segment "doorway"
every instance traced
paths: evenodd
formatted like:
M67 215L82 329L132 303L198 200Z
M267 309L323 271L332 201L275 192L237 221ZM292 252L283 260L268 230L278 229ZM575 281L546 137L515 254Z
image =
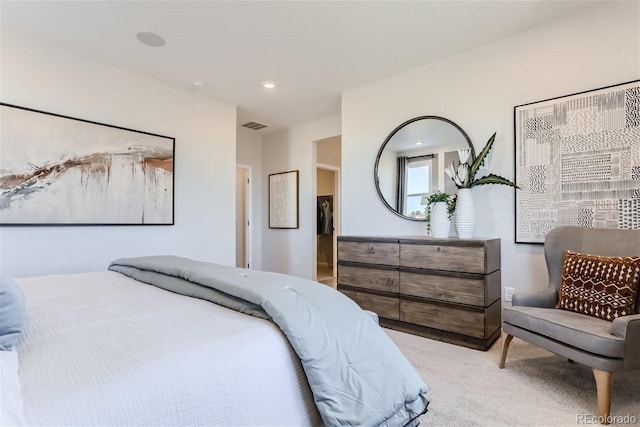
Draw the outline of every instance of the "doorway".
M317 281L331 286L336 287L336 272L335 267L337 214L336 216L338 182L337 175L338 171L337 168L325 165L318 165L317 171L317 227L316 272Z
M250 186L251 182L251 166L237 165L236 170L236 267L245 268L251 268L250 256L251 252L251 231L250 198L251 190Z

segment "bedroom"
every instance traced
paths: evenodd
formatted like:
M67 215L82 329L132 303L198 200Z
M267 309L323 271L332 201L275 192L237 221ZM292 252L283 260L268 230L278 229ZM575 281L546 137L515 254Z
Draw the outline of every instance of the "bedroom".
M409 118L429 113L446 117L463 126L477 148L495 131L498 135L492 161L493 172L513 178L513 106L633 80L640 76L640 48L638 2L611 2L598 5L528 30L343 93L341 103L341 112L281 131L263 135L237 128L237 107L93 59L90 52L79 54L2 29L2 101L72 116L173 136L177 142L175 227L0 227L0 267L4 273L18 277L100 270L115 258L155 253L170 253L232 265L234 261L234 246L235 194L232 187L214 184L231 180L237 163L252 165L254 181L254 221L252 262L255 268L313 278L314 262L315 224L302 219L299 230L271 230L266 223L266 178L269 173L300 169L300 218L314 217L314 141L342 135L342 217L341 234L424 234L423 225L392 216L379 201L372 181L372 169L378 147L393 128ZM513 192L504 187L477 189L478 235L502 238L502 284L510 283L517 291L534 289L546 276L541 246L513 244Z

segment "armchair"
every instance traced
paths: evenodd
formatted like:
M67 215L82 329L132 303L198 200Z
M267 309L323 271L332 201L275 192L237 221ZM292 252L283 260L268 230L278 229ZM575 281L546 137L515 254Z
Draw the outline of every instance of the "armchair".
M512 298L512 307L503 307L503 330L505 334L499 368L504 368L509 345L514 336L574 361L592 367L596 384L598 408L598 416L606 421L610 416L613 373L640 369L640 302L640 296L636 297L634 314L618 317L613 322L584 314L555 308L562 282L563 256L566 250L605 256L640 256L640 230L602 229L591 229L571 226L557 228L548 233L543 247L549 276L547 289L531 293L515 293Z

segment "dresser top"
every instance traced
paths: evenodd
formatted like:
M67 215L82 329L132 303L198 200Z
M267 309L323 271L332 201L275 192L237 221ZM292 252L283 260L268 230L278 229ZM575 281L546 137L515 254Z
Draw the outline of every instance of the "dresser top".
M474 245L484 244L493 241L500 241L500 238L485 238L481 237L469 239L461 239L456 237L442 238L435 238L430 236L412 235L375 236L351 235L342 235L337 237L338 240L360 242L373 242L421 244L435 244Z

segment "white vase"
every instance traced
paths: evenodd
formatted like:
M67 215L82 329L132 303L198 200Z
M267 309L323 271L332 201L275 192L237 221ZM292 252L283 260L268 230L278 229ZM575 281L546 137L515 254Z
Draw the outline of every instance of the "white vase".
M454 220L455 227L458 237L464 239L473 237L475 229L475 210L471 190L472 189L464 188L458 190Z
M449 236L450 226L450 220L448 216L447 207L447 203L443 202L437 202L432 205L431 210L431 233L433 237L438 238L446 238Z

